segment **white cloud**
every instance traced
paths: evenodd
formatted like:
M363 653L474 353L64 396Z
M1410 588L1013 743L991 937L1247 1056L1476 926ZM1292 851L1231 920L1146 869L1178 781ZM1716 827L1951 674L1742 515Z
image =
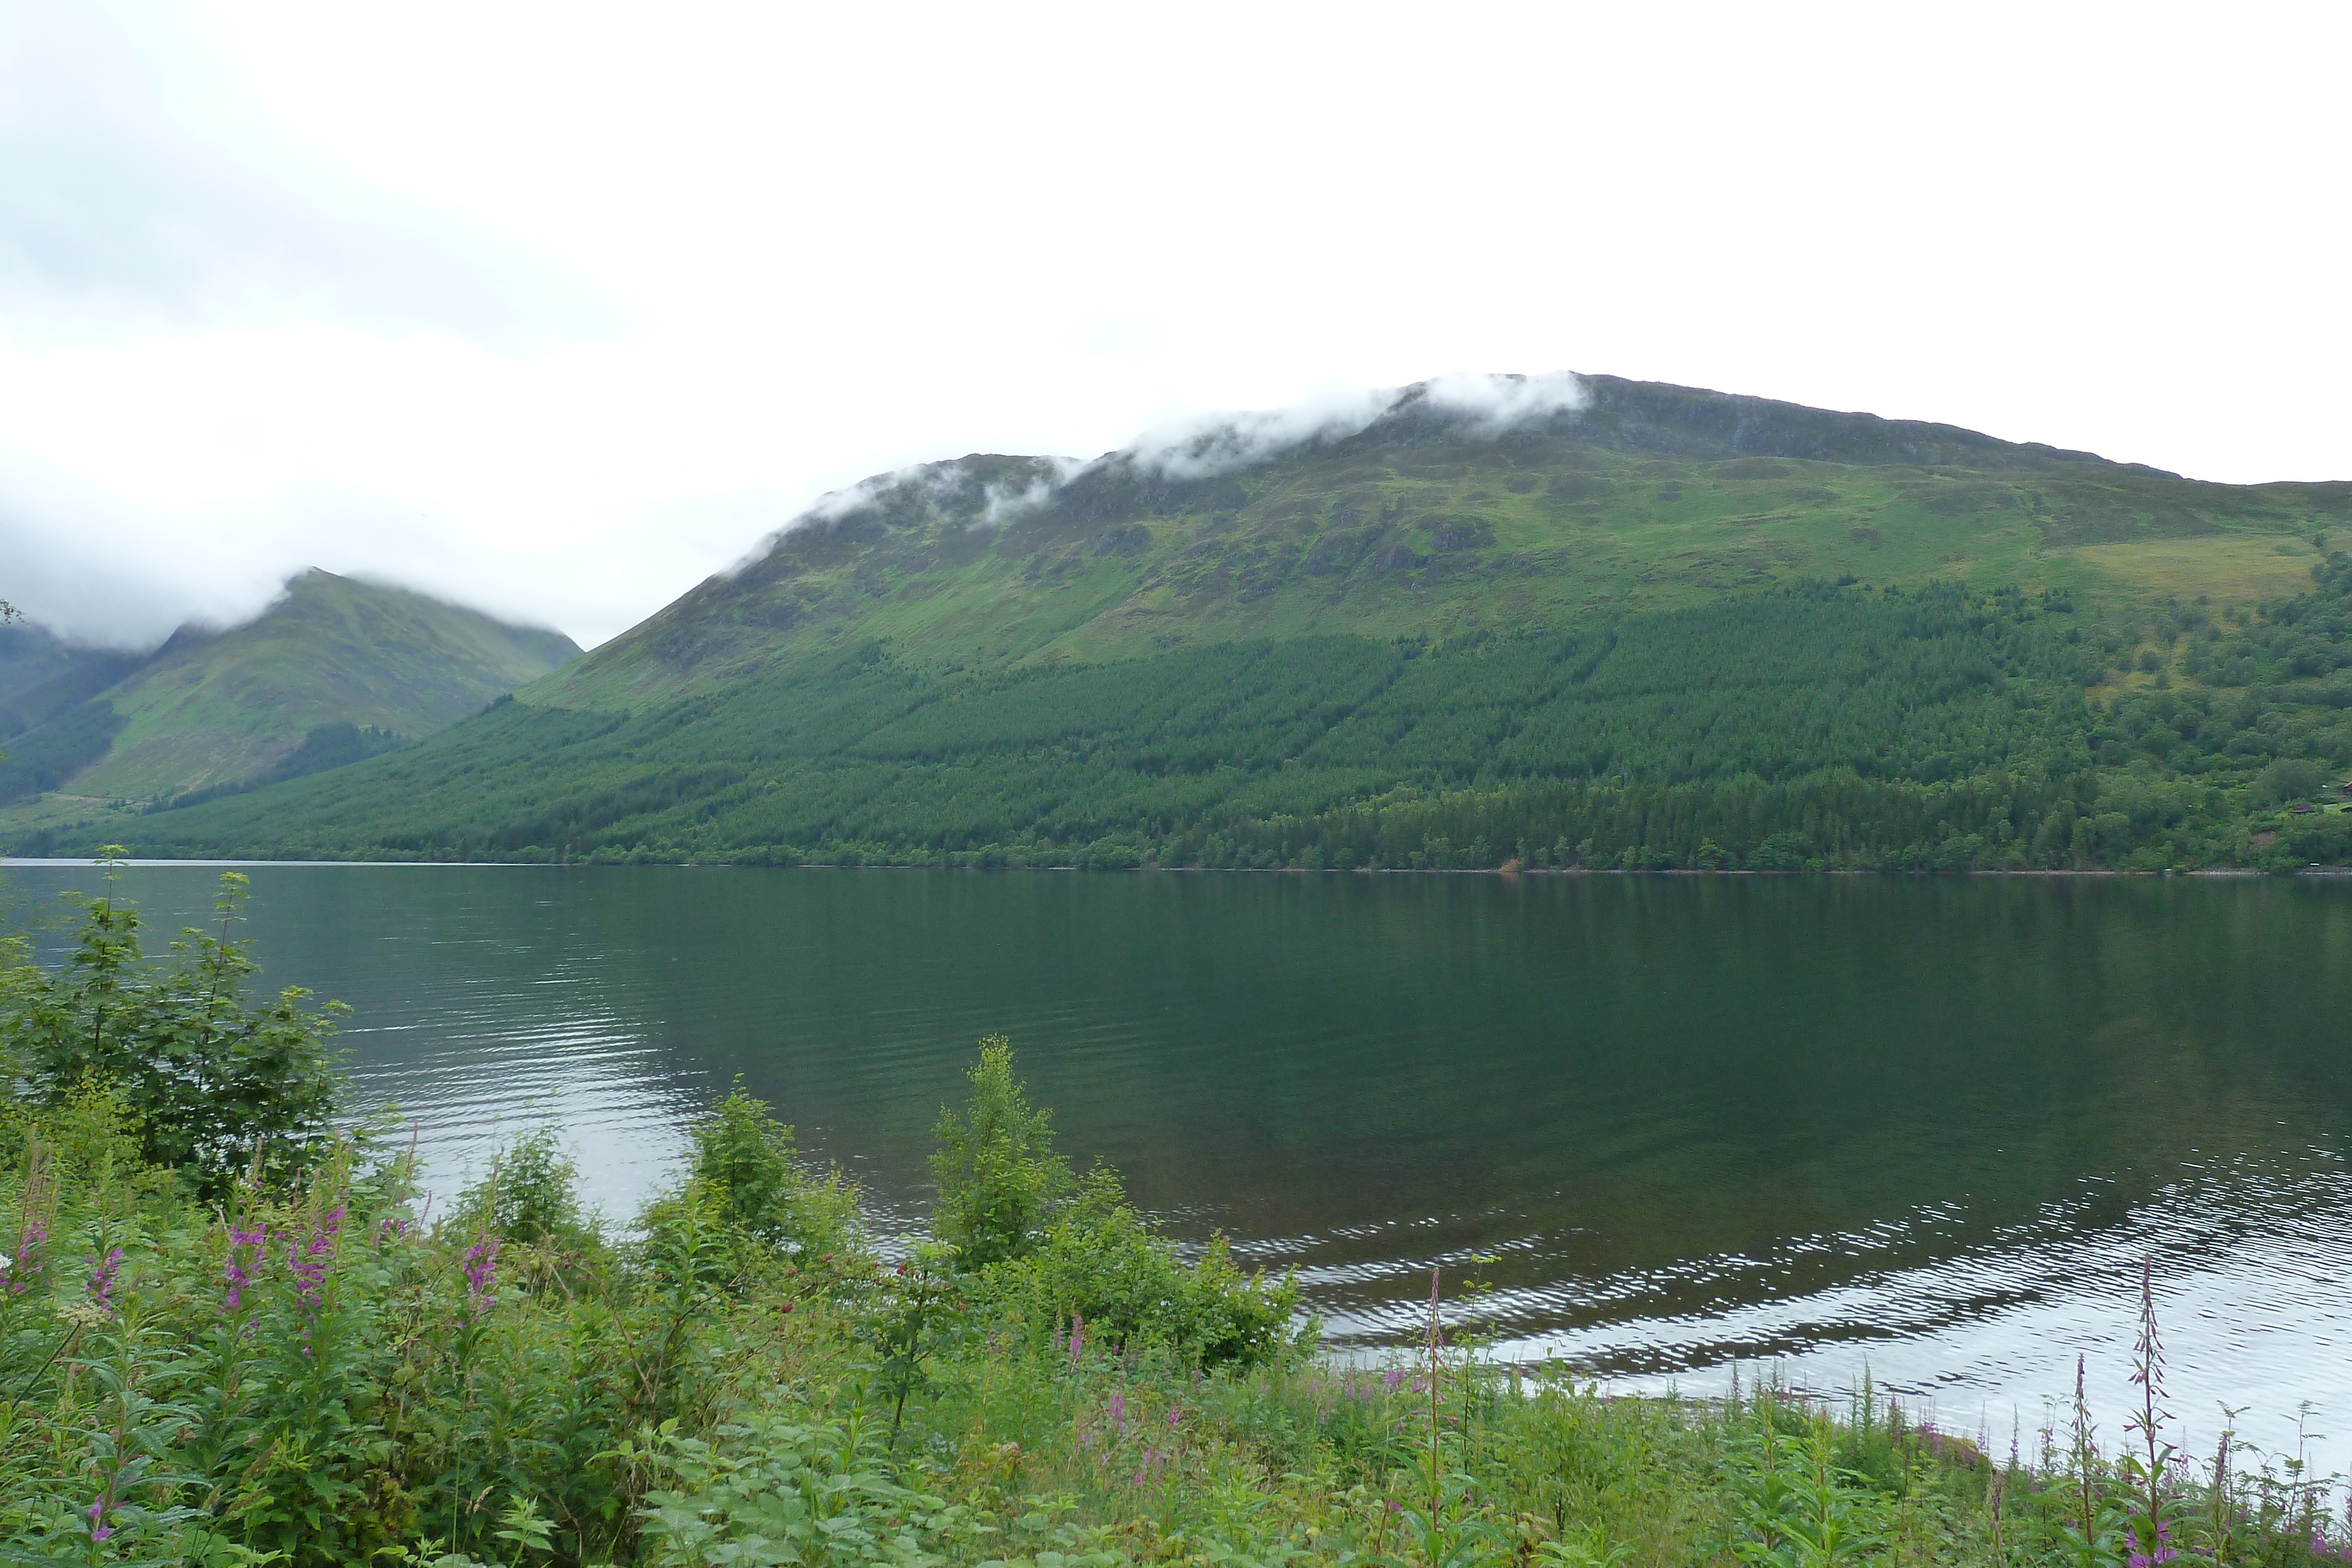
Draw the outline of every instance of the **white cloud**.
M215 572L191 575L168 557L121 546L137 526L107 500L58 476L19 472L0 476L0 574L5 578L5 596L45 626L73 640L125 646L152 646L188 619L223 623L242 619L259 608L275 591L282 576L267 567L256 570L250 552L239 551Z
M1359 433L1389 410L1398 395L1393 390L1326 389L1282 409L1200 415L1170 423L1148 433L1117 455L1131 458L1139 466L1176 478L1197 478L1229 473L1309 442L1340 439Z
M1536 374L1454 372L1402 389L1322 389L1282 409L1202 414L1163 424L1091 462L1062 457L1038 458L1038 472L1024 482L991 482L981 488L982 507L971 527L994 527L1048 502L1060 488L1088 469L1122 465L1176 479L1197 479L1234 473L1312 443L1336 441L1358 434L1404 405L1425 405L1456 417L1464 433L1490 439L1526 423L1586 406L1585 384L1570 371ZM837 523L903 486L913 486L940 496L963 481L960 465L916 465L872 476L825 495L778 531ZM775 541L772 536L745 559L757 559Z
M341 319L389 328L450 330L495 340L587 327L609 314L576 279L483 231L332 166L264 119L236 91L209 39L169 9L95 0L90 5L13 6L0 26L0 299L13 326L113 335L256 320Z
M1059 487L1086 466L1080 460L1052 455L1044 459L1044 470L1024 484L991 484L983 486L983 508L972 527L998 528L1047 503Z
M1583 382L1571 372L1561 371L1535 375L1454 372L1433 378L1425 385L1426 401L1433 407L1463 415L1471 430L1494 436L1528 422L1583 408L1590 399Z
M2333 371L2352 350L2332 66L2352 45L2352 12L2295 4L2178 30L2155 16L1997 6L1958 32L1940 15L1844 7L1576 10L1513 3L1463 13L1248 7L782 8L701 0L652 14L549 4L320 6L304 0L0 7L0 596L122 632L252 594L302 566L380 572L601 640L657 608L827 493L870 475L964 452L1106 452L1133 438L1167 471L1204 470L1377 415L1367 395L1317 388L1406 386L1444 367L1577 367L1970 426L2223 479L2352 476L2352 397ZM1443 381L1431 394L1486 423L1519 416L1534 384ZM1286 410L1221 423L1204 409Z

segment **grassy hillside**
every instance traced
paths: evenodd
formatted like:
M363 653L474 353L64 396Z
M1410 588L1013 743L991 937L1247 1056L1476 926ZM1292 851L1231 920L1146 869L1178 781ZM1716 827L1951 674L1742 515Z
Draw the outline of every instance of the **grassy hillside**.
M2352 484L2223 486L1959 430L1601 377L1591 380L1591 404L1495 435L1412 392L1360 433L1191 478L1131 452L1102 459L1025 508L1017 503L1061 472L1047 459L976 455L872 481L733 574L712 580L523 699L578 707L631 707L724 685L772 659L881 639L900 657L962 668L1136 657L1202 643L1316 634L1452 637L1473 631L1571 626L1631 612L1696 605L1742 589L1813 579L2060 591L2090 606L2150 606L2170 596L2243 602L2296 591L2324 550L2312 536L2352 522Z
M1044 458L971 457L870 482L627 634L425 746L329 774L101 831L153 852L1060 864L1886 867L2279 864L2342 859L2352 821L2319 798L2352 761L2347 562L2327 543L2352 511L2352 486L2217 486L1962 431L1600 378L1590 406L1495 434L1411 392L1360 432L1222 465L1216 434L1171 454L1120 453L1076 472ZM101 828L53 821L25 847L83 847Z
M10 761L0 765L0 800L45 789L92 798L146 800L264 779L302 760L344 759L432 733L562 664L579 650L559 632L515 626L406 591L355 581L314 570L290 580L284 594L254 620L220 632L184 629L136 667L83 700L53 711L9 742Z

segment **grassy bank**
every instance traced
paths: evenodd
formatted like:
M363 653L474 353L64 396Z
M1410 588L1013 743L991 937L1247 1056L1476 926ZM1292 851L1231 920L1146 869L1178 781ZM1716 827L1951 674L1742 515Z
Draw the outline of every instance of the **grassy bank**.
M889 1239L868 1233L854 1186L797 1158L789 1128L739 1092L700 1121L675 1179L623 1230L582 1213L570 1163L551 1134L523 1138L455 1200L425 1200L399 1140L329 1129L325 1015L298 993L247 1002L251 964L228 924L147 965L135 910L100 899L60 970L0 966L0 1036L9 1092L0 1126L0 1561L25 1562L984 1564L1553 1564L1926 1563L2116 1564L2185 1554L2250 1564L2337 1560L2342 1538L2310 1477L2221 1455L2192 1466L2170 1453L2156 1324L2141 1326L2141 1418L2103 1444L2083 1417L2011 1449L1939 1431L1865 1391L1827 1403L1766 1387L1726 1401L1616 1400L1561 1372L1496 1365L1442 1327L1477 1288L1434 1279L1430 1335L1379 1368L1321 1358L1290 1281L1242 1276L1220 1247L1183 1256L1129 1205L1114 1172L1076 1172L1054 1153L1050 1115L1027 1103L1003 1041L984 1041L963 1107L940 1115L929 1231ZM246 1120L221 1133L231 1093Z

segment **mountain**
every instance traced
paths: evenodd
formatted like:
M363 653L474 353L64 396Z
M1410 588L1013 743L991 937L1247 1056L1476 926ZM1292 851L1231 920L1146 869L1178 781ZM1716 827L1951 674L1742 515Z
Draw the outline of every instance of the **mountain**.
M900 656L965 667L1128 657L1245 638L1342 633L1380 637L1579 624L1601 615L1705 603L1732 591L1810 578L2045 588L2117 603L2154 601L2186 585L2235 601L2293 591L2320 554L2306 536L2352 518L2352 484L2221 486L1959 429L1593 376L1584 402L1498 431L1412 388L1361 429L1221 465L1238 444L1214 429L1179 449L1114 453L1074 475L1050 458L975 455L874 479L830 501L735 573L712 579L528 698L561 706L629 706L734 680L775 655L882 639Z
M0 743L43 722L54 715L88 700L138 667L148 656L142 653L70 643L36 624L20 622L0 626Z
M136 841L155 853L1158 865L2030 866L2280 863L2352 853L2352 820L2308 800L2352 762L2352 564L2327 543L2352 517L2352 484L2225 486L1948 427L1596 376L1573 384L1426 382L1351 412L1234 419L1081 463L981 455L877 477L824 501L735 571L709 580L631 632L415 748L236 798L140 818ZM90 831L60 826L41 845L80 846Z
M414 592L311 570L289 580L281 595L253 620L223 631L185 626L150 655L95 654L64 648L30 627L24 654L0 665L0 708L12 704L29 720L7 743L9 759L0 763L0 800L53 789L81 798L150 800L231 789L330 766L429 735L576 656L578 647L559 632L514 625ZM57 669L10 695L7 671L39 671L47 662Z

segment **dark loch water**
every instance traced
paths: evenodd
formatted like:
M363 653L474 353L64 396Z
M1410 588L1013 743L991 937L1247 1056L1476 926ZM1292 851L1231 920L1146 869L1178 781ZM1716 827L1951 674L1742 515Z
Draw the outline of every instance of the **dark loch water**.
M437 1183L451 1186L499 1135L554 1116L575 1143L594 1198L620 1217L666 1175L686 1119L738 1075L800 1126L803 1148L850 1166L892 1225L920 1215L929 1129L981 1033L1008 1032L1068 1152L1117 1164L1138 1198L1188 1238L1224 1229L1245 1256L1297 1268L1342 1346L1406 1337L1433 1260L1493 1281L1481 1322L1516 1354L1549 1354L1629 1385L1713 1386L1733 1364L1771 1361L1820 1388L1874 1376L1931 1400L1947 1426L2033 1437L2082 1353L2111 1430L2119 1425L2139 1260L2154 1254L2179 1411L2204 1433L2225 1398L2259 1442L2291 1449L2304 1401L2323 1457L2352 1454L2352 880L1946 880L1000 874L663 869L256 866L251 925L271 983L303 983L356 1008L346 1039L362 1102L395 1102L415 1116ZM215 870L134 867L123 885L166 928L204 910ZM6 878L26 904L96 883L89 868L19 865Z

